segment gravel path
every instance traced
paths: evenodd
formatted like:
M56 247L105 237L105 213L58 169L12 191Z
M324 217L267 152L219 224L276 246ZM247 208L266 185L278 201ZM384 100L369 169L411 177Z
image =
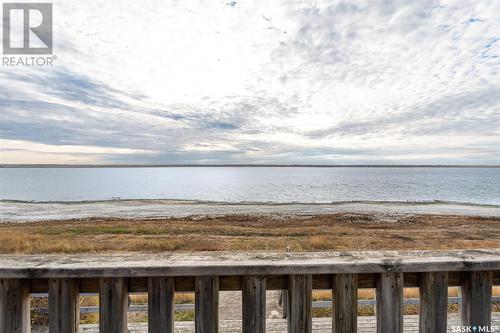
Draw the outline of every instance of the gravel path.
M220 320L233 320L237 319L241 320L242 316L242 291L224 291L219 293L219 316ZM281 318L282 311L282 307L279 305L280 291L268 291L266 295L266 311L268 319L277 319Z
M376 333L376 318L372 316L358 317L358 333ZM332 333L332 318L314 318L312 331L315 333ZM287 332L287 324L285 319L268 319L266 330L269 333L283 333ZM224 333L234 333L241 332L241 320L226 320L220 322L220 326L219 332ZM404 333L418 333L419 321L418 315L409 315L404 317ZM175 322L175 333L190 333L194 332L194 322ZM452 332L452 326L456 326L461 325L460 315L453 314L448 316L448 325L447 332ZM142 323L140 324L129 324L129 333L147 333L147 325ZM496 331L500 328L500 313L494 313L492 316L492 328L491 332ZM97 325L82 325L80 332L85 333L98 333L98 329ZM48 333L47 328L35 329L31 333Z

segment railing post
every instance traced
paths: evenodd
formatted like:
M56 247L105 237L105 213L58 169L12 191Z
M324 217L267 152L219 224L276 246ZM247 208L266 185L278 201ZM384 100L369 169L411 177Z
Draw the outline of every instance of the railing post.
M312 332L312 275L290 275L288 279L288 296L287 300L288 316L288 333L308 333Z
M376 305L377 327L377 333L403 333L403 273L397 273L389 272L379 274L377 278L376 291Z
M203 276L201 277L196 277L195 282L195 333L218 333L218 327L219 279L217 276Z
M448 272L426 272L420 274L420 314L419 325L421 333L437 333L446 332L447 326L448 294Z
M0 333L27 333L31 332L30 317L30 304L29 281L22 279L0 279Z
M491 271L472 271L470 272L464 272L462 280L462 325L467 326L491 326L492 297L492 279L493 275Z
M355 333L357 330L357 294L358 278L357 274L338 274L334 276L333 283L334 296L333 299L333 310L334 314L333 318L334 322L333 325L335 333Z
M148 332L153 333L173 333L174 325L174 278L160 277L153 277L148 279Z
M128 282L126 278L116 277L109 278L101 278L100 281L99 306L99 333L128 333L127 324L128 294Z
M79 333L79 328L80 309L79 304L79 281L76 279L49 279L49 329L50 333Z
M266 329L266 277L250 276L244 276L242 282L242 315L243 319L242 324L242 333L264 333Z

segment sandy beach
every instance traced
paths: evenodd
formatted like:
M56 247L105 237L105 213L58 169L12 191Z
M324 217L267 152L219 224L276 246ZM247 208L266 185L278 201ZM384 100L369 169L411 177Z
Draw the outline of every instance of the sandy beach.
M259 203L245 202L235 203L182 200L115 200L68 202L32 202L8 200L0 200L0 222L20 222L61 220L91 218L121 218L128 219L174 217L184 217L196 215L209 216L214 215L245 214L249 215L256 214L314 215L342 213L380 214L422 214L500 217L500 206L494 205L469 204L439 201L413 202L383 202L371 201L320 203Z

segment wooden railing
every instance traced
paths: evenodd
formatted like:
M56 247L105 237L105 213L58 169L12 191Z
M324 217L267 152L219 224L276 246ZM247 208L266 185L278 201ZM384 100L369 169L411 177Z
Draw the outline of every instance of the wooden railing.
M266 290L287 290L288 332L312 332L312 289L333 289L333 332L357 332L357 288L376 288L377 332L403 332L403 287L420 287L420 332L446 332L447 321L448 286L462 286L462 320L464 326L491 326L492 285L500 285L500 250L479 250L446 252L424 251L396 252L290 253L182 253L99 255L0 255L0 333L30 333L30 293L49 293L49 333L78 333L79 319L79 293L99 293L99 331L105 333L127 333L128 292L148 292L148 330L155 333L173 332L174 320L174 292L195 291L195 328L198 333L218 332L218 298L220 290L242 290L242 332L265 332L266 314Z
M148 312L148 304L132 304L129 300L128 312ZM331 300L323 300L321 301L312 301L312 309L331 308L333 304ZM174 305L175 311L194 311L195 307L195 303L179 303ZM99 313L99 306L80 306L80 314ZM48 315L48 307L41 306L43 307L32 307L30 312L40 315ZM372 307L376 305L376 299L358 299L358 305L366 306L370 306ZM417 298L403 298L403 305L419 305L421 299ZM462 301L462 297L448 297L448 305L460 305ZM48 298L48 294L42 293L37 293L35 294L31 294L32 297L43 298ZM496 302L500 303L500 296L492 296L492 302ZM92 296L98 296L98 294L91 293L83 294L83 295ZM283 318L286 318L286 313L285 311ZM278 305L282 305L279 302Z

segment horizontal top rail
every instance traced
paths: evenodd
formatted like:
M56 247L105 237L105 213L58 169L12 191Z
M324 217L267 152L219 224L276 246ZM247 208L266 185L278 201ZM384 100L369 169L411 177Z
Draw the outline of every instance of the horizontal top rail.
M0 278L31 278L110 277L195 276L217 275L221 276L242 275L322 274L404 272L411 272L500 270L500 249L484 250L442 251L374 251L340 252L213 252L183 253L175 252L153 253L91 254L51 255L0 255Z

